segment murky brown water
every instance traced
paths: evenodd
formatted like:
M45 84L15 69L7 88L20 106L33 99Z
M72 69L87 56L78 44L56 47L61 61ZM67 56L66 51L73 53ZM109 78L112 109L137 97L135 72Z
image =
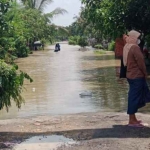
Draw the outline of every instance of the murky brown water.
M93 53L93 50L85 51L79 51L79 46L69 46L66 44L61 44L61 51L55 54L53 51L54 46L50 46L48 50L35 52L30 57L16 60L20 68L20 69L26 72L33 78L34 82L30 84L31 83L26 83L25 86L26 89L23 94L26 101L25 105L22 105L21 110L18 110L14 104L10 109L8 114L5 110L1 110L0 117L1 119L10 118L25 117L39 115L49 115L68 114L84 112L105 111L126 111L128 86L125 80L121 80L117 77L118 67L120 64L119 60L115 60L112 52L106 55L102 55ZM92 96L81 97L79 94L85 91L92 92Z

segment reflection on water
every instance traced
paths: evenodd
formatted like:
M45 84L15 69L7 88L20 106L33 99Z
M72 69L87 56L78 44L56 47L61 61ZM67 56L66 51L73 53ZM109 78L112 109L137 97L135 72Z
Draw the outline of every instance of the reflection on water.
M72 139L67 138L63 136L53 135L49 136L39 136L33 137L29 139L24 142L19 144L12 149L15 150L33 150L31 149L40 150L54 150L58 149L58 148L63 146L64 147L70 146L77 143L78 142L76 142Z
M16 60L20 68L20 69L26 72L33 78L34 82L30 84L31 83L25 82L25 89L23 93L26 102L19 111L13 104L8 113L4 110L1 111L0 117L1 119L33 116L40 115L50 115L67 114L84 112L105 111L125 111L127 104L127 99L128 85L126 80L122 80L117 77L120 63L119 59L115 61L113 53L109 53L106 55L100 55L93 53L93 50L84 51L84 52L77 50L80 48L77 46L69 46L66 44L62 44L60 53L54 53L53 50L54 46L50 46L47 51L42 51L34 52L30 57ZM83 91L87 91L92 92L92 96L81 97L80 95Z
M98 68L90 70L83 70L83 75L88 76L88 78L84 78L83 76L83 80L86 82L88 82L94 87L91 87L91 89L95 94L93 98L92 99L93 102L96 107L99 106L99 107L104 109L107 108L112 109L116 111L120 111L125 110L127 102L127 98L128 86L126 80L120 80L116 75L116 68L114 67L106 67L102 68Z

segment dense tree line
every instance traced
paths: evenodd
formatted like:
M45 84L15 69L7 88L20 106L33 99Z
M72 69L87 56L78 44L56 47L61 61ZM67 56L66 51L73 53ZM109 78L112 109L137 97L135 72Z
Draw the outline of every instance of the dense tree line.
M150 21L150 1L148 0L142 1L144 0L117 0L113 1L109 0L82 0L84 7L81 11L80 15L79 15L77 20L70 26L70 30L71 34L76 35L74 34L79 35L80 33L85 36L97 38L98 40L102 39L106 39L109 41L114 40L119 37L122 37L123 34L128 32L129 30L134 29L142 33L142 37L149 45L150 37L150 25L149 27Z

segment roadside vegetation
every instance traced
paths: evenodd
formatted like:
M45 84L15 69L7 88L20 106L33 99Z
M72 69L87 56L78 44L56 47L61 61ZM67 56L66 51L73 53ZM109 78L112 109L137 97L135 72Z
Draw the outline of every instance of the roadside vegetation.
M123 34L125 34L132 29L139 31L142 35L142 42L143 40L141 47L143 47L146 42L149 50L150 48L150 25L149 27L150 19L149 17L150 13L150 1L148 0L143 1L141 0L136 1L134 0L121 1L119 0L114 1L108 0L81 0L85 7L82 7L79 15L75 17L75 21L68 28L69 31L71 36L74 37L78 36L82 37L86 37L89 45L91 45L97 49L105 49L109 50L114 51L115 43L116 39L118 38L122 38ZM75 42L71 40L71 44Z
M31 82L33 81L30 76L26 73L19 70L18 66L14 62L14 60L20 57L27 57L31 53L34 48L34 41L40 41L43 46L44 46L46 42L53 43L58 35L62 35L59 33L63 31L66 33L65 29L63 30L62 28L55 25L51 23L51 19L55 16L66 13L66 10L59 8L57 8L46 14L44 12L45 7L53 1L51 0L22 0L19 2L15 0L1 0L0 3L0 110L4 107L8 110L11 105L11 101L13 100L19 109L24 100L21 95L25 78Z

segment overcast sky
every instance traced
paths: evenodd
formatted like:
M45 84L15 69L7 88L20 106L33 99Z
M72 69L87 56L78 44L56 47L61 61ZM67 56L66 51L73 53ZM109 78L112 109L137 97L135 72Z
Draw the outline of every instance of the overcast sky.
M54 2L48 6L47 7L45 11L46 12L50 12L55 9L55 8L60 7L68 11L68 13L63 15L57 16L57 17L53 19L53 23L55 23L57 25L63 26L67 26L71 24L74 20L73 17L79 14L81 5L81 1L79 0L53 0Z

